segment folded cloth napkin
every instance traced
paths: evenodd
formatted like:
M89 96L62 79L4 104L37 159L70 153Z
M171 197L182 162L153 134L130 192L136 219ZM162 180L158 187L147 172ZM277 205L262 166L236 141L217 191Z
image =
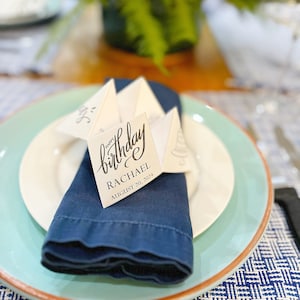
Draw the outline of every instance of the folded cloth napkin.
M42 264L52 271L75 274L105 274L117 278L125 277L165 284L171 284L180 282L187 278L192 272L193 264L193 252L192 233L185 177L183 173L172 174L164 173L147 185L125 199L107 208L102 208L93 174L88 152L86 152L75 178L62 200L46 236L42 250ZM155 82L149 83L165 111L175 106L180 107L179 97L175 92ZM118 91L130 81L120 79L115 82Z
M295 189L291 187L286 187L288 188L279 188L275 190L275 202L279 204L285 210L287 217L287 221L290 229L294 237L295 241L296 244L300 252L300 200L297 193Z

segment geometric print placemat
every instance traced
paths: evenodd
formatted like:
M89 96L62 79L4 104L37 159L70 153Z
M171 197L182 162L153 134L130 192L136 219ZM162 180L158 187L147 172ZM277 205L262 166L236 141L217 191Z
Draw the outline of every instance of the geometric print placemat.
M285 213L278 204L274 204L271 215L270 221L264 234L261 240L253 252L244 264L233 274L222 283L213 289L203 295L196 298L197 300L212 299L232 300L241 299L245 300L260 299L296 299L300 299L300 254L295 244L285 218Z

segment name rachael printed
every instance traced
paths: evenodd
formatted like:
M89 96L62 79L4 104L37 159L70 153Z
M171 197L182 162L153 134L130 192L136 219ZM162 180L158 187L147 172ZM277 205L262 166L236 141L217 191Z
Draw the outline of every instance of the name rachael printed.
M141 127L134 132L132 132L132 128L130 122L127 121L126 128L120 127L107 145L103 144L100 144L99 149L99 153L100 165L98 171L102 170L106 175L110 169L117 170L120 164L123 163L126 168L129 167L129 162L131 158L134 162L140 160L143 156L145 152L146 143L145 142L145 124L143 123Z
M150 167L146 162L133 170L131 170L125 174L123 174L117 178L110 180L106 182L108 190L116 188L116 187L128 182L131 181L136 178L136 177L140 179L140 180L135 181L131 188L136 187L137 187L142 184L141 178L144 181L148 181L153 178L153 174L151 173L147 173L147 176L140 177L140 175L150 169Z

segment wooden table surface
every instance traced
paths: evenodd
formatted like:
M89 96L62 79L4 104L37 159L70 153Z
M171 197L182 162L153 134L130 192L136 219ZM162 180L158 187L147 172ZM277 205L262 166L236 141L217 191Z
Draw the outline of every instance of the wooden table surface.
M221 90L228 89L226 82L231 76L226 64L218 47L206 22L203 22L200 34L199 42L193 50L178 54L170 55L166 58L165 63L169 71L169 75L162 74L152 63L149 59L140 57L126 52L115 49L107 45L102 36L102 24L98 7L89 6L81 15L66 38L62 46L54 63L54 79L67 82L75 82L81 84L101 83L106 77L114 77L135 78L139 76L143 76L147 79L155 80L165 84L179 92L190 90Z

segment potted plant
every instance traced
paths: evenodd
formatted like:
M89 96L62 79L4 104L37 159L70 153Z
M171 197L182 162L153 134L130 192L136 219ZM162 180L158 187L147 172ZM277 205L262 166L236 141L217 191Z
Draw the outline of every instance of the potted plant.
M93 3L98 3L101 9L105 40L112 46L123 50L132 52L140 56L151 58L154 64L159 67L162 71L166 71L163 65L164 57L168 54L188 49L194 46L198 42L199 36L199 28L201 20L204 15L201 9L202 0L78 0L78 3L70 14L65 19L69 19L83 9L83 6ZM253 10L261 0L225 0L242 10L244 9ZM61 23L67 23L65 20Z
M150 57L157 66L161 67L165 55L171 53L186 50L196 44L198 40L198 34L200 15L200 0L190 0L186 1L180 0L150 0L132 0L128 1L122 0L113 1L109 0L103 3L102 8L104 35L105 40L111 45L118 48L135 53L141 56Z
M107 42L113 46L124 50L133 52L141 56L149 57L153 60L154 64L161 68L163 61L165 55L179 51L185 50L192 47L198 42L200 21L203 15L201 9L202 0L79 0L86 3L95 2L100 2L102 6L102 11L104 32L104 36ZM248 9L253 10L259 2L259 0L227 0L240 9Z

